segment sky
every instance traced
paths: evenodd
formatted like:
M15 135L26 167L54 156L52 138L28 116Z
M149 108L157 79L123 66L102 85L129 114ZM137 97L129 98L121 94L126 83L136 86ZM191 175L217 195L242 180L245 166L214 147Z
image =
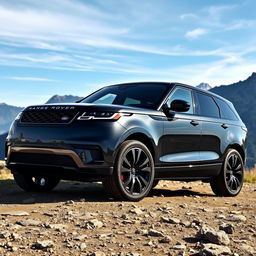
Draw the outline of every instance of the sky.
M84 96L103 86L117 83L137 81L173 81L196 85L202 82L206 82L213 86L228 84L245 79L256 70L256 0L150 0L45 0L41 1L29 0L0 0L0 101L11 105L24 106L35 104L42 104L55 94L64 95L68 94Z

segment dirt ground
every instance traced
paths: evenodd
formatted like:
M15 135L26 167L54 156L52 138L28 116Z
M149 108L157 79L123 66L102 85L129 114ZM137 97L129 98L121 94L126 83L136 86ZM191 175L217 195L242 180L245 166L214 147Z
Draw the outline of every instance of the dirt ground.
M95 255L99 256L110 255L219 255L256 255L256 184L245 184L240 195L234 198L223 198L214 196L209 185L201 182L194 182L190 183L180 182L163 181L152 191L148 197L137 203L116 201L106 196L101 184L94 184L74 182L62 182L51 192L41 194L24 192L11 180L1 180L0 185L0 255ZM204 229L209 229L207 235L199 234Z

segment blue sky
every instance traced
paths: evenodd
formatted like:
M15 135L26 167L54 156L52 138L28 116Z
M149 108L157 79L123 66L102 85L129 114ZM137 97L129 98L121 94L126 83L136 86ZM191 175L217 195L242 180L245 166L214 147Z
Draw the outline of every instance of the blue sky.
M235 82L247 78L256 68L256 0L216 0L212 1L198 0L94 0L87 1L77 0L46 0L42 1L26 0L0 0L0 102L21 106L32 104L42 104L54 94L61 94L86 95L102 86L115 83L134 81L176 81L196 85L202 82L208 82L213 86Z

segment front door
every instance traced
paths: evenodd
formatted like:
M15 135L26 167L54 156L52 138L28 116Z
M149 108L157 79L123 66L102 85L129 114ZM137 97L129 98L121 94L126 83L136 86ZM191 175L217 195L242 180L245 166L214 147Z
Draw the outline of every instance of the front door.
M174 117L167 117L164 121L164 128L163 145L162 154L160 160L162 163L162 177L169 174L172 176L176 176L178 177L187 176L190 170L191 169L186 167L188 166L192 167L191 163L196 163L200 161L200 142L202 126L202 122L195 117L194 112L194 102L192 92L192 90L181 87L176 87L172 92L167 103L170 107L170 103L174 100L184 100L190 104L190 109L186 112L178 113L174 113ZM179 166L182 168L175 168Z

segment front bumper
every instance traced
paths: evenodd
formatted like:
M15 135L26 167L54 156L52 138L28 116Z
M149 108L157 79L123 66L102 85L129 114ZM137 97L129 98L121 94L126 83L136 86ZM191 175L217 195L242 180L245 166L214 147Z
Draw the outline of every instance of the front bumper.
M13 173L17 172L30 173L34 175L42 175L53 176L58 177L62 179L79 180L84 180L93 179L97 180L106 176L112 175L113 171L113 167L104 165L104 163L98 164L85 164L76 152L68 149L45 148L25 147L9 147L6 161L6 165Z
M99 178L113 174L113 165L116 152L122 136L126 131L124 127L117 122L77 122L67 125L47 125L43 126L35 125L22 125L16 120L10 130L6 143L6 166L13 172L29 171L35 174L42 173L58 176L61 178L74 179L90 177Z

